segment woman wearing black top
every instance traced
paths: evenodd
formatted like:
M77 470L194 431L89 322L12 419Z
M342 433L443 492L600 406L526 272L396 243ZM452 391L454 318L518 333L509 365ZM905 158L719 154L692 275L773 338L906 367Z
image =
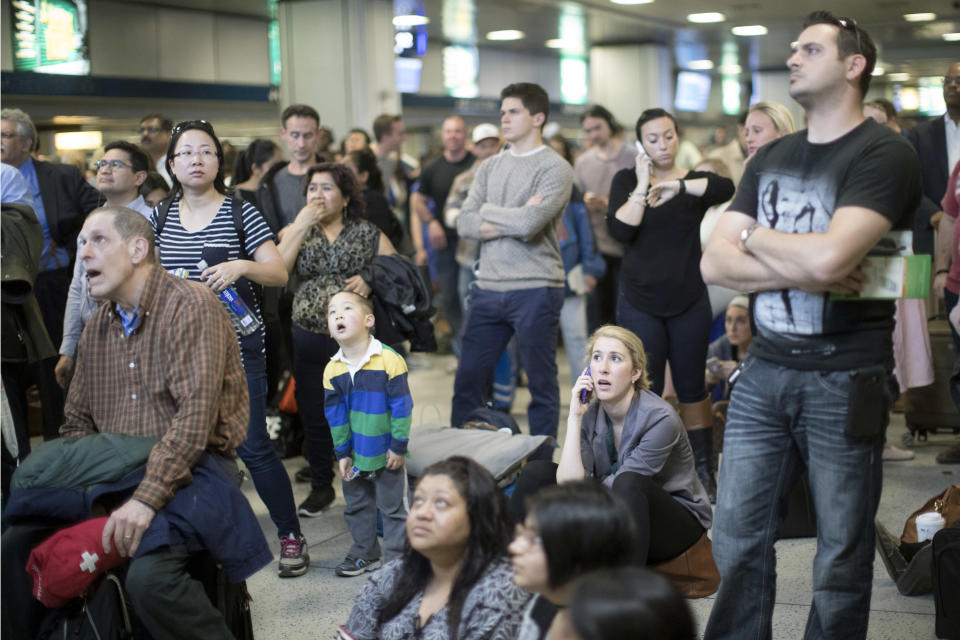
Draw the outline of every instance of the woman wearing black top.
M257 191L261 179L275 163L283 159L281 150L277 144L270 140L264 139L255 139L243 150L238 153L234 173L235 193L244 200L253 204L259 208L257 200Z
M364 217L378 227L387 237L396 248L401 248L403 241L403 228L386 198L383 180L376 156L368 147L364 149L349 151L343 159L343 164L352 170L361 187L366 205Z
M678 128L672 115L661 109L648 109L637 119L636 132L644 152L637 156L636 167L618 172L612 182L608 215L608 224L612 237L625 245L617 310L617 323L639 335L647 351L652 390L659 394L663 391L665 363L669 360L680 406L679 411L694 449L697 471L711 498L715 495L715 483L710 466L712 443L712 423L711 406L706 392L703 363L706 358L711 320L710 304L699 267L700 258L699 225L708 207L729 200L735 191L732 181L709 172L688 171L674 164L679 144Z

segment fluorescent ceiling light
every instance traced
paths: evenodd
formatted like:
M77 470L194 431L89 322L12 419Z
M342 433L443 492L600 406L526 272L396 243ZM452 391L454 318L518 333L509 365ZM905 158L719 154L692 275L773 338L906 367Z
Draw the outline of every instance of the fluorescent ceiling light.
M655 0L611 0L612 3L622 5L635 5L652 3Z
M101 131L79 131L75 132L66 132L56 133L54 137L55 143L55 147L59 150L81 150L94 149L99 147L103 144Z
M885 75L889 81L896 82L903 82L909 80L911 76L909 73L893 73Z
M886 73L884 67L877 65L874 69L871 74L873 76L882 76Z
M946 41L960 41L960 32L954 32L942 34L942 39Z
M545 46L548 48L558 49L564 47L564 41L560 38L555 38L546 41Z
M726 18L724 14L717 12L705 12L703 13L692 13L687 15L687 21L694 23L700 23L702 24L724 22Z
M522 31L509 29L511 30L503 30L491 31L486 34L486 38L489 40L500 41L506 41L523 39L526 34Z
M722 74L732 75L736 74L740 74L742 71L742 67L738 64L725 64L718 67L718 71Z
M416 26L420 26L428 24L430 20L426 16L412 14L408 15L398 15L393 18L392 22L395 27L403 28L407 28Z
M760 36L768 34L768 29L762 25L745 25L743 26L737 26L732 28L731 31L735 36Z
M686 65L688 69L695 70L710 70L714 68L714 64L711 60L707 59L701 60L695 60L689 61Z
M904 19L909 22L922 22L931 21L936 19L936 14L931 12L924 12L920 13L911 13L903 15Z

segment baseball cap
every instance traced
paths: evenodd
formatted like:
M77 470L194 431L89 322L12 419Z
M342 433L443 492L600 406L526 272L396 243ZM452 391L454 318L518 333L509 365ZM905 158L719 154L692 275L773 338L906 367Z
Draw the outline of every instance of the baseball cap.
M483 123L478 125L473 129L472 136L472 142L477 143L488 138L495 138L499 139L500 135L499 129L495 125L488 123Z

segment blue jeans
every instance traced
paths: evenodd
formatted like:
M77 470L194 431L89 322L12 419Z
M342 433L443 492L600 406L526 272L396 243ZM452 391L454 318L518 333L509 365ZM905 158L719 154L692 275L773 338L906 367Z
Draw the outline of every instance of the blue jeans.
M724 448L713 529L713 552L722 580L704 638L770 639L776 584L774 543L785 512L786 498L803 466L807 467L817 518L818 544L813 563L813 598L804 639L833 638L851 639L866 638L874 560L874 520L881 492L883 432L871 441L853 440L844 435L850 382L849 371L806 371L788 368L750 356L731 395L724 438Z
M459 337L462 320L462 309L459 291L460 265L456 262L457 238L448 236L448 244L446 248L435 251L434 256L438 282L440 286L441 300L446 318L450 326L455 352L459 351Z
M562 335L570 369L571 385L573 385L586 365L587 325L587 295L565 296L560 319Z
M483 405L494 368L511 337L515 335L520 359L528 375L531 398L528 413L531 434L556 436L559 416L559 390L557 376L556 354L559 318L563 300L563 289L558 287L544 287L504 292L490 291L474 287L471 294L469 315L463 336L462 351L455 379L451 420L452 426L459 426L465 422L471 412Z
M944 288L944 299L948 317L952 310L958 303L959 296ZM960 353L960 335L950 322L948 322L955 348L955 353Z
M250 420L248 428L247 438L237 449L237 453L249 471L258 495L267 507L271 518L281 537L290 533L300 535L300 527L289 477L270 439L266 429L266 407L267 385L265 372L246 374L250 404Z

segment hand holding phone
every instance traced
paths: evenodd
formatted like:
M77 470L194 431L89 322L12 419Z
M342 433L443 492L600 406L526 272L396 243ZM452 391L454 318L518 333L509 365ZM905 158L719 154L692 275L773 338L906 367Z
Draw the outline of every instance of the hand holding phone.
M587 404L589 400L591 393L588 389L581 389L579 399L581 404ZM588 376L592 374L589 366L588 366L584 374Z
M648 175L652 177L654 170L653 163L642 144L639 140L634 143L638 152L636 163L638 170L643 163L647 164ZM640 177L638 172L638 181Z

